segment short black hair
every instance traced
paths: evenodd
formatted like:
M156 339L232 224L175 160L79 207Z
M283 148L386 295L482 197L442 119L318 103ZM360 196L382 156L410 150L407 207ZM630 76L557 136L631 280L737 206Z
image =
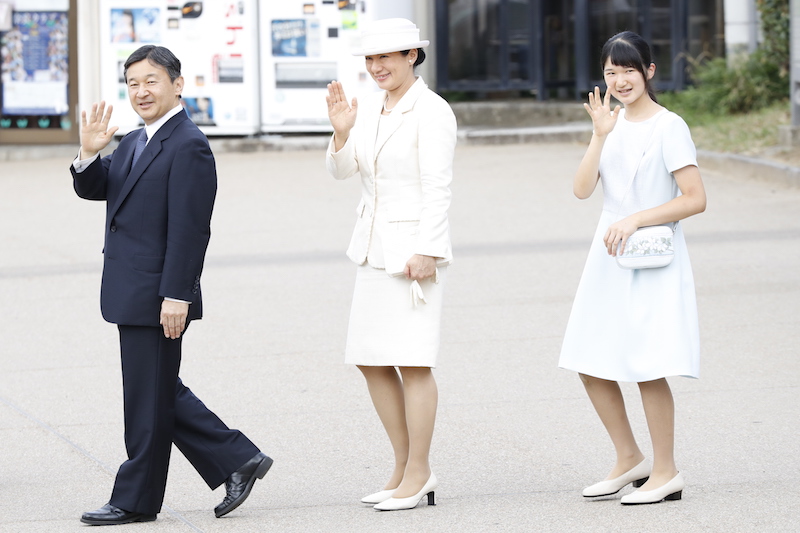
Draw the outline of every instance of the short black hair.
M124 65L124 78L127 83L127 71L130 65L146 59L152 64L163 67L168 73L171 82L174 82L177 78L181 76L181 62L170 50L162 46L150 45L145 45L133 52L127 59Z

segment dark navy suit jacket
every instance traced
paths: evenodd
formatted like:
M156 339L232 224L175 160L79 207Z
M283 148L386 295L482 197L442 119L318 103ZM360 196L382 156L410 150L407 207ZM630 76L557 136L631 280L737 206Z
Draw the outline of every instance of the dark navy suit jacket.
M160 128L146 146L135 167L131 169L132 156L140 130L136 130L125 136L112 154L96 160L82 172L77 173L71 165L76 193L82 198L107 201L103 273L101 291L101 308L104 319L115 324L138 326L159 326L162 300L167 297L190 302L188 320L202 318L200 278L210 235L210 224L217 184L215 162L206 137L184 112L179 112Z

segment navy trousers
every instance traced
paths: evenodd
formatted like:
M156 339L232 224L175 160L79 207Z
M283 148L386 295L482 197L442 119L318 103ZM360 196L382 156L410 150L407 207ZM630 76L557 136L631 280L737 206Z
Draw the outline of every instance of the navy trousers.
M259 449L240 431L229 428L184 385L178 376L180 366L182 337L174 340L165 337L161 327L125 326L119 325L121 351L124 405L125 441L128 459L119 467L110 501L112 505L128 511L154 515L160 511L163 502L172 442L183 453L211 489L218 487L236 470L258 453Z

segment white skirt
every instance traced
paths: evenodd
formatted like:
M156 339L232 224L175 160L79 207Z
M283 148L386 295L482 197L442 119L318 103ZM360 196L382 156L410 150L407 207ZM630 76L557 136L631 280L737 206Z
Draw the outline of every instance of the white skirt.
M591 247L571 312L560 355L559 367L608 380L630 382L643 382L671 376L698 377L700 349L698 317L693 276L687 248L680 223L674 236L675 255L672 264L663 268L636 270L625 270L618 267L615 258L609 256L602 240L608 226L616 219L616 215L603 210Z
M370 366L435 367L440 343L440 322L444 286L448 267L438 267L438 284L431 278L419 282L425 301L414 305L410 290L412 282L404 277L391 277L384 271L365 264L358 267L349 324L344 363Z

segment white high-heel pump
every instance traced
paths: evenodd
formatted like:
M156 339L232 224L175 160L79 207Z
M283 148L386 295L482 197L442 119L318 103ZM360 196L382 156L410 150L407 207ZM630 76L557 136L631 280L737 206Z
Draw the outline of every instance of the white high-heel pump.
M389 489L387 490L383 490L366 496L361 499L361 502L367 504L377 504L385 501L392 497L396 489Z
M615 479L602 481L584 489L581 494L585 497L593 497L606 496L614 494L630 483L635 487L640 487L646 482L649 477L651 470L645 459L635 467Z
M645 504L658 503L665 500L680 500L682 496L682 491L685 487L685 483L682 474L679 472L676 476L664 485L656 489L646 491L638 490L621 498L621 503L627 505Z
M374 509L382 511L399 510L404 510L411 509L417 506L426 494L428 498L428 505L432 506L435 505L434 495L434 491L438 484L438 480L432 472L428 480L419 492L413 496L405 498L396 498L392 497L374 506Z

